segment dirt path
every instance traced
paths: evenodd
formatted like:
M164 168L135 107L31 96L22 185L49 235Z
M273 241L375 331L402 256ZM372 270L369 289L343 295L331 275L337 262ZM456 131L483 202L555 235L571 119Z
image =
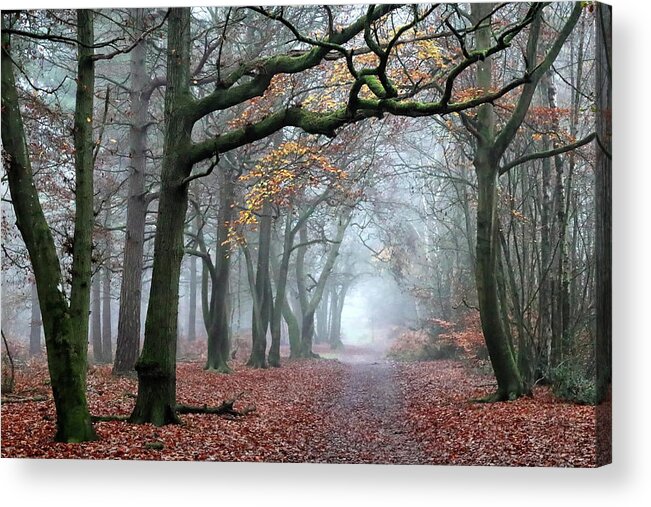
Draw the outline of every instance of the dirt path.
M415 438L408 433L403 401L394 379L394 367L391 363L368 356L362 359L358 357L346 365L348 370L340 397L326 407L324 417L328 422L329 431L324 433L319 462L336 463L413 464L425 464L427 461Z

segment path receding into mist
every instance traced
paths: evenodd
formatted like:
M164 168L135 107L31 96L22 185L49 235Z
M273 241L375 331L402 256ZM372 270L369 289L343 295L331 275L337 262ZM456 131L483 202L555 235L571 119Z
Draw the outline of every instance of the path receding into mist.
M339 357L347 365L347 374L343 380L343 388L339 397L326 407L324 415L329 421L330 430L323 436L327 439L321 451L322 457L319 461L331 463L426 464L427 461L414 435L408 432L404 401L395 380L395 365L385 360L383 354L369 350L364 354L356 354Z

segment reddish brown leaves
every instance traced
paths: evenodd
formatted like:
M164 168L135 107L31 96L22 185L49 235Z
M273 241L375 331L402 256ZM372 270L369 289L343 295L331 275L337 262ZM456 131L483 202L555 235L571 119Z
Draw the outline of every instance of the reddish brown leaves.
M242 418L232 419L211 415L183 415L181 425L159 428L149 425L134 425L123 422L101 422L94 424L101 441L71 445L52 442L55 431L55 417L53 401L7 404L2 406L2 457L117 459L250 461L303 461L316 459L310 452L309 440L322 430L319 408L326 398L336 397L337 379L344 367L335 361L303 362L288 363L283 369L253 370L238 365L233 375L205 372L199 363L180 363L177 374L178 403L197 405L216 405L241 393L235 408L255 405L256 411ZM107 365L90 369L88 377L88 396L91 413L95 415L128 415L133 407L136 384L135 379L113 378ZM17 378L17 392L48 392L46 371L38 369Z
M533 398L523 398L509 403L474 403L468 400L479 398L491 393L496 387L492 378L469 373L461 363L450 361L438 361L429 363L401 364L399 380L406 401L409 424L432 464L583 467L596 466L595 434L596 430L595 407L574 405L555 400L547 388L536 388Z
M52 401L4 404L2 408L2 457L117 459L366 463L404 463L475 465L570 466L595 466L595 408L557 402L546 389L536 389L536 396L508 403L487 404L471 403L469 399L490 393L492 378L470 372L462 363L453 361L421 363L389 363L373 359L372 351L356 350L356 358L371 362L342 363L337 361L287 361L281 369L253 370L237 364L233 375L204 372L199 363L181 363L178 368L178 403L214 406L241 393L234 408L256 405L256 411L238 419L202 414L182 415L183 424L159 428L149 425L132 425L121 421L95 423L101 441L81 444L54 444L55 415ZM88 376L88 400L93 415L128 415L133 408L136 380L112 377L108 365L91 369ZM17 377L17 395L50 394L45 368L32 367Z

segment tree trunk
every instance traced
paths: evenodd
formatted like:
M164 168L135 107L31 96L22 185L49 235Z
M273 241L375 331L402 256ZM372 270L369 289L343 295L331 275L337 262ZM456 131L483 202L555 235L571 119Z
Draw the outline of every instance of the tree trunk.
M478 181L478 192L476 262L476 281L482 329L498 386L494 399L499 400L510 400L525 394L526 390L519 373L513 353L503 326L498 295L498 287L496 274L498 249L497 243L496 170L476 162Z
M500 400L514 399L524 394L525 389L517 367L512 348L504 329L498 293L497 272L497 257L501 253L498 245L497 196L498 159L493 149L495 141L495 121L493 107L490 103L479 107L477 118L481 136L478 142L474 163L477 176L478 194L476 232L475 274L482 329L498 387L493 399ZM488 58L477 65L477 83L479 88L489 89L492 84L492 60ZM490 46L490 26L477 30L477 47L481 49ZM489 4L472 4L474 18L480 20L490 13L493 6Z
M340 319L339 305L339 294L335 286L330 293L329 318L329 326L328 326L326 339L332 349L336 349L340 344L340 320L337 324L338 314Z
M344 283L339 293L333 293L331 306L332 306L331 312L330 331L328 340L332 349L340 348L343 344L341 338L341 323L344 303L350 284L348 283Z
M20 113L8 34L2 33L2 143L6 153L7 175L18 227L29 253L35 276L44 328L49 371L57 419L55 440L62 442L81 442L97 439L92 426L85 393L88 328L88 317L90 302L91 237L93 220L92 127L94 80L94 63L92 59L94 41L92 11L78 10L78 65L76 103L74 121L75 166L76 178L75 186L76 204L71 296L69 306L63 287L63 280L54 242L35 187L22 119Z
M500 253L498 245L497 196L498 159L494 151L495 135L495 121L493 107L490 103L479 107L477 118L480 135L474 161L475 170L477 175L478 195L476 233L475 276L482 329L493 369L499 387L492 399L499 400L514 399L522 395L525 391L509 341L504 329L498 293L497 272L497 258ZM477 86L488 91L492 84L492 60L488 58L477 65ZM491 4L472 4L473 16L478 21L489 15L493 7ZM490 27L486 26L477 31L477 47L481 49L490 46Z
M352 217L352 207L345 206L343 210L339 213L336 235L328 252L325 263L320 274L315 288L311 297L307 299L307 293L304 286L304 267L305 247L299 248L299 255L297 255L297 265L298 267L300 258L300 268L297 267L297 278L302 278L303 291L304 295L301 298L302 319L301 334L301 345L299 350L302 357L309 358L319 357L312 350L312 345L314 333L314 319L316 310L321 301L327 281L334 267L344 235ZM303 227L301 231L300 239L301 243L306 243L308 238L307 234L307 230Z
M140 347L141 323L142 281L145 226L147 204L145 194L146 150L146 126L149 98L143 94L147 83L146 64L146 40L141 40L131 52L131 62L130 66L131 84L130 100L132 121L129 134L130 146L129 158L130 158L126 228L116 348L113 374L119 375L133 373ZM139 36L144 30L144 9L134 9L135 36Z
M260 221L257 267L255 279L254 296L259 303L253 307L252 328L252 350L247 365L256 368L266 368L266 337L269 325L271 310L270 292L269 290L270 282L269 263L272 221L270 204L266 201L263 206Z
M564 159L563 155L556 155L554 159L555 178L554 189L554 216L552 232L552 236L556 244L556 251L553 256L552 271L552 298L551 302L552 316L552 339L551 362L552 367L558 366L564 359L567 336L568 304L567 300L568 278L566 271L566 258L567 254L566 239L567 225L564 180ZM555 111L557 107L556 98L556 88L551 74L548 83L548 105ZM554 131L560 131L558 116L555 116L553 127ZM555 139L553 143L554 148L559 148L562 143Z
M99 269L92 279L92 292L91 331L91 339L93 350L93 359L96 364L104 363L103 353L102 332L101 309L101 279Z
M548 71L583 10L577 3L561 31L542 61L538 62L539 38L542 20L540 10L536 14L530 26L526 49L526 61L530 79L523 87L515 107L502 128L496 136L493 106L490 102L479 107L473 132L477 141L474 164L478 182L476 265L475 273L482 329L499 388L492 399L501 400L514 399L528 392L522 381L510 344L504 330L500 310L496 273L498 249L497 197L496 193L499 162L506 149L512 141L524 119L541 77ZM476 71L477 87L488 91L492 85L492 66L490 57L478 62ZM476 33L476 48L482 50L490 46L492 34L490 23L483 23ZM472 18L477 23L490 16L494 5L486 3L472 3Z
M539 292L538 308L540 320L539 339L543 352L541 360L539 375L543 378L549 378L550 370L553 366L551 362L553 337L552 332L552 279L553 275L552 264L553 258L551 240L552 203L551 188L551 162L550 158L543 158L542 163L542 183L540 248L539 283L540 287ZM549 135L544 135L542 144L544 152L550 149ZM549 76L545 76L542 80L541 90L543 94L548 86Z
M607 397L611 376L612 346L612 229L611 219L612 199L612 90L611 86L612 66L612 7L598 3L596 21L596 60L597 121L596 129L599 142L596 154L595 185L595 248L596 278L595 282L596 300L596 340L597 396L600 401Z
M283 303L281 300L283 317L287 325L288 331L288 335L290 346L290 358L295 358L300 357L300 335L301 329L296 315L286 300ZM278 304L278 299L275 303Z
M509 256L510 254L506 238L503 233L499 230L500 243L502 248L504 275L508 282L514 311L518 347L516 357L517 367L525 386L532 385L535 379L533 378L535 366L532 357L532 350L525 340L526 332L524 324L524 317L520 297L513 267Z
M234 202L234 184L230 172L226 171L220 175L221 189L219 217L216 251L216 277L213 281L212 289L210 326L208 332L208 354L205 369L227 373L231 371L228 363L231 339L230 333L229 302L230 276L230 247L228 241L229 228L233 218Z
M291 205L287 211L283 240L283 250L281 259L277 270L276 281L276 294L272 313L270 326L271 334L271 344L268 359L269 365L273 367L280 367L280 359L281 325L283 315L288 311L286 308L286 292L289 270L289 265L296 229L292 227L292 208ZM290 348L292 337L291 333L292 331L291 326L288 321L290 337Z
M103 290L102 329L102 355L104 361L110 363L112 359L112 328L111 305L111 272L108 268L104 268L103 272L104 276L103 281Z
M196 320L197 298L197 262L195 256L191 256L189 269L190 273L188 320L188 331L187 340L193 343L196 339Z
M30 357L37 357L41 355L41 333L42 325L41 314L38 299L38 293L36 283L33 283L31 287L31 311L30 334Z
M329 322L328 322L330 310L330 291L327 291L320 304L317 309L316 316L316 333L315 337L317 343L323 343L328 341L329 327Z
M186 8L170 9L169 21L167 66L168 72L165 99L165 119L166 127L163 157L151 287L145 327L145 337L142 352L135 366L138 376L138 393L135 406L130 420L136 423L151 423L158 426L179 422L176 413L176 354L178 322L179 277L183 252L183 237L185 217L188 201L188 185L185 181L193 168L186 155L190 145L192 124L185 107L189 100L190 9Z
M315 310L310 309L303 317L301 332L301 357L309 358L318 357L312 350L312 347L314 335L315 319Z
M294 209L291 205L288 209L285 224L282 256L277 270L276 289L276 296L271 318L271 329L272 341L269 354L269 363L273 366L280 366L281 322L283 318L287 321L290 346L290 357L295 358L301 355L300 336L297 340L297 334L300 334L300 327L296 318L287 301L287 285L291 255L293 251L296 234L300 232L301 242L305 242L307 238L307 231L304 226L319 204L327 198L328 191L326 191L301 212L297 222L293 225L292 218ZM306 292L303 280L303 270L306 247L300 247L297 257L297 275L299 279L298 285L302 303L301 308L306 305Z

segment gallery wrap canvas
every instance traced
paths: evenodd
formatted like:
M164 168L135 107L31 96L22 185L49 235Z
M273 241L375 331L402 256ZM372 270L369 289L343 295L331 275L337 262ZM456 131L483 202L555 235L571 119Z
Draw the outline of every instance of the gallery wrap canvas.
M1 452L2 458L598 468L611 462L611 107L611 7L598 2L222 6L153 8L6 10L2 12L2 385Z

